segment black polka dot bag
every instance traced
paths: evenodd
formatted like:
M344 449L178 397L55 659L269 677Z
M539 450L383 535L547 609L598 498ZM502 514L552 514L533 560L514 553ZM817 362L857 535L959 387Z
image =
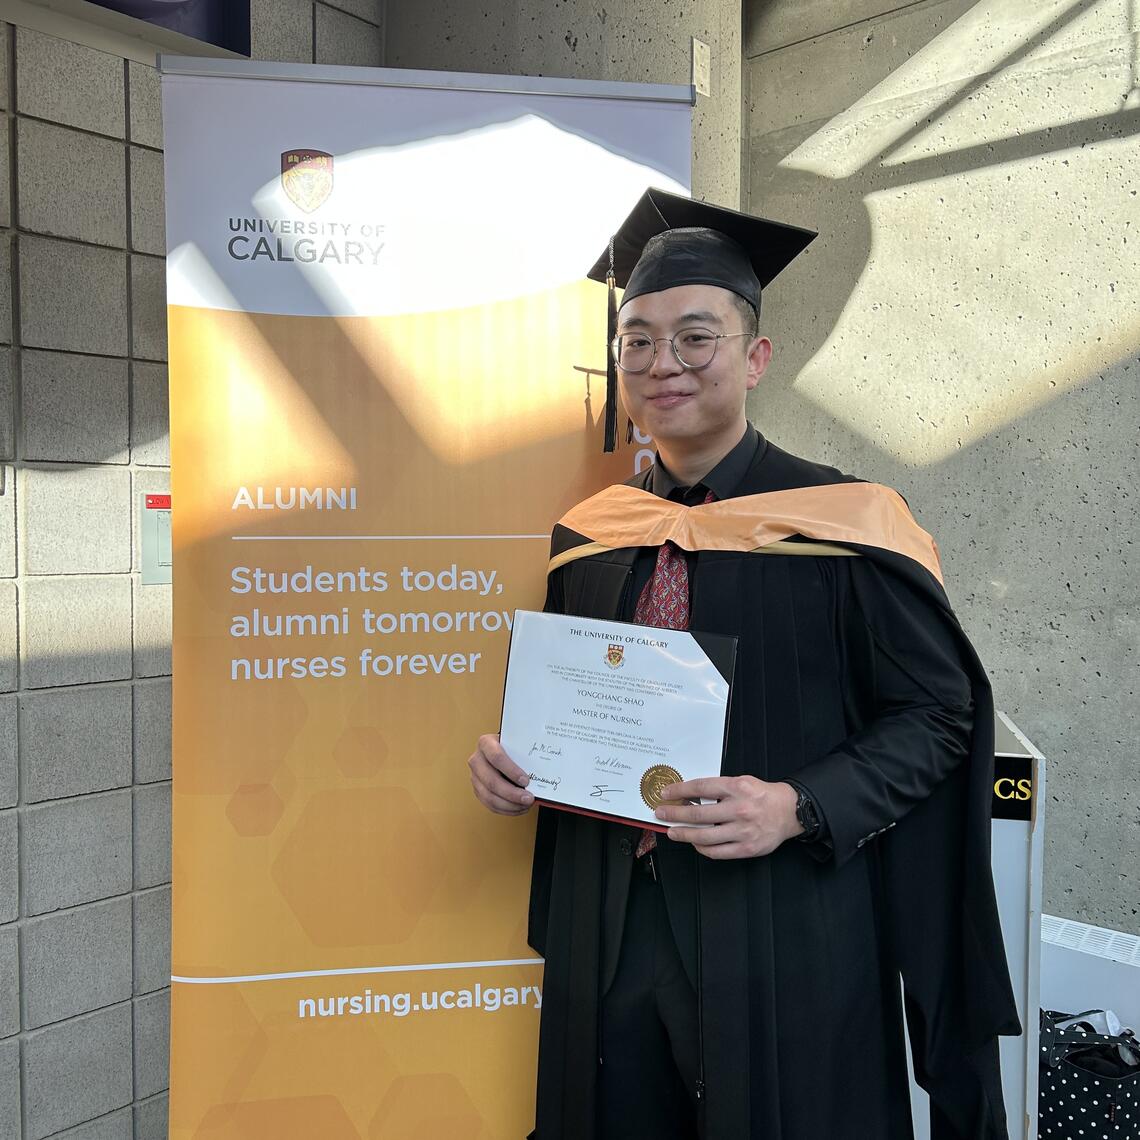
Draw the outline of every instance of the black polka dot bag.
M1104 1025L1105 1011L1088 1011L1077 1015L1041 1010L1038 1138L1042 1140L1140 1140L1140 1042L1129 1028L1115 1034L1098 1033L1093 1022Z

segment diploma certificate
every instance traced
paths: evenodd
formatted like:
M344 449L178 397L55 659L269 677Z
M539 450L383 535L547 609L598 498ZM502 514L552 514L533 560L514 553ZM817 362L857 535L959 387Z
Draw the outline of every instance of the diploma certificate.
M514 616L505 687L500 741L507 753L530 777L528 788L541 803L665 830L652 814L661 801L660 789L677 781L720 775L736 643L736 638L520 610Z

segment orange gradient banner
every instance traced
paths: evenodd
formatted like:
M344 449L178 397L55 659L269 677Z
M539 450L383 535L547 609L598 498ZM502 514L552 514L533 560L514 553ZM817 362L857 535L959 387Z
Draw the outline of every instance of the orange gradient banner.
M352 237L350 158L368 152L369 90L337 88L362 137L354 147L294 126L241 161L259 164L230 206L186 148L231 153L222 137L209 146L189 128L199 114L205 136L229 121L203 106L214 86L240 85L227 106L249 125L263 115L254 87L287 118L285 91L332 85L167 76L168 204L171 219L170 356L174 573L174 801L171 1137L245 1140L524 1137L533 1125L534 1054L542 995L542 965L524 939L533 820L491 816L473 800L465 762L479 733L497 729L512 612L542 605L550 526L572 504L635 470L637 443L603 458L605 294L600 286L574 279L464 304L375 311L337 291L339 262L306 279L303 303L259 286L245 246L225 241L244 216L276 233L326 225L341 256ZM688 149L688 112L666 104L670 154ZM583 269L595 256L596 233L613 220L594 217L580 253ZM281 198L279 157L289 153L290 203ZM430 91L446 110L472 94ZM464 255L453 247L423 251L439 262ZM275 261L273 283L303 271ZM383 241L396 246L402 232L397 218ZM608 105L600 98L595 112L602 134Z

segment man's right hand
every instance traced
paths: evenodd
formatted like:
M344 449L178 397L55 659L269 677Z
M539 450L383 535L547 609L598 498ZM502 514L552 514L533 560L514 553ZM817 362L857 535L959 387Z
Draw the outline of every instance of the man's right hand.
M480 737L475 751L468 760L475 797L487 808L497 814L520 815L530 811L535 796L525 789L529 781L528 775L514 763L502 748L497 734L487 734Z

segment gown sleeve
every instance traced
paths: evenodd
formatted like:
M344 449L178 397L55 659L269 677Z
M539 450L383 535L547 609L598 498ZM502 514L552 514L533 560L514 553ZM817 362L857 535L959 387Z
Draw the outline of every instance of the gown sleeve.
M813 796L826 823L835 861L841 863L903 817L963 761L969 749L973 720L972 686L953 633L944 615L935 613L931 602L898 576L887 574L867 559L847 560L839 577L839 638L851 683L854 731L828 754L796 771L795 777Z

